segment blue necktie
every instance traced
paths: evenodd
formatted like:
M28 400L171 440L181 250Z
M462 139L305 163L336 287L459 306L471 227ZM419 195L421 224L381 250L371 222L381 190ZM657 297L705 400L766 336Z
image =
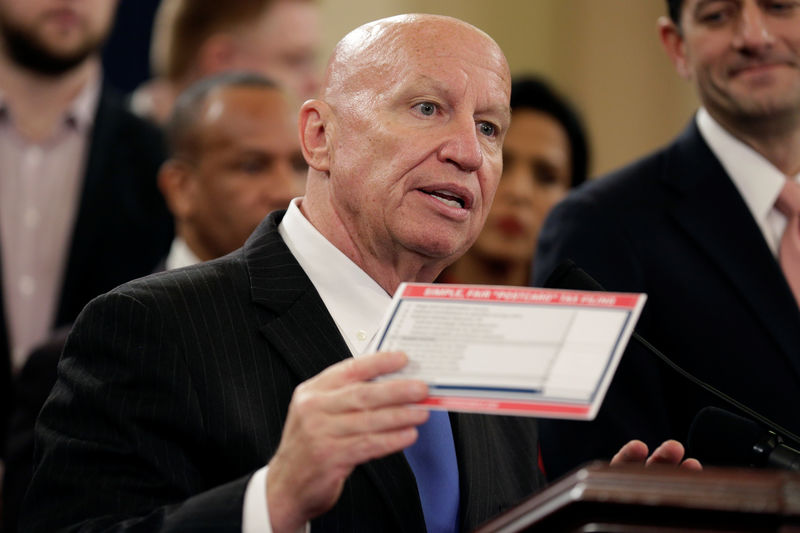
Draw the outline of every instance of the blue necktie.
M403 451L415 475L428 533L453 533L458 531L459 489L458 471L453 436L448 413L444 411L431 411L429 420L423 425L418 427L419 439L410 447Z

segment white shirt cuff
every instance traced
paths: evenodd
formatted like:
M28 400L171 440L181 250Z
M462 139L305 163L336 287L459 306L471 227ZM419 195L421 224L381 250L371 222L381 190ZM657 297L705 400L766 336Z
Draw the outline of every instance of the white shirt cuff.
M266 486L268 467L264 466L255 472L248 482L244 497L242 525L242 533L272 533L271 522L270 522L267 499ZM304 527L300 528L297 533L310 533L310 522L307 522Z

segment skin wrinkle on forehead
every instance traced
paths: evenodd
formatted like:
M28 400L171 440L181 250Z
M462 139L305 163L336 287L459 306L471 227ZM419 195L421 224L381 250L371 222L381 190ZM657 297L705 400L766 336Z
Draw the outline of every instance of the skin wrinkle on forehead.
M510 83L510 73L502 51L493 39L483 31L459 20L443 16L403 15L377 21L353 30L339 42L326 69L323 98L328 102L348 108L372 103L377 96L374 85L375 80L382 80L383 87L393 87L400 78L414 72L415 58L422 56L441 58L451 57L456 61L465 61L464 54L470 52L474 59L471 63L484 69L492 76L502 72L501 80L505 83ZM457 55L449 47L437 48L429 45L437 39L436 29L443 29L449 32L481 37L487 46L477 47L474 43L459 50ZM435 28L420 26L421 21L428 21L432 19L441 23ZM416 27L420 31L410 31Z

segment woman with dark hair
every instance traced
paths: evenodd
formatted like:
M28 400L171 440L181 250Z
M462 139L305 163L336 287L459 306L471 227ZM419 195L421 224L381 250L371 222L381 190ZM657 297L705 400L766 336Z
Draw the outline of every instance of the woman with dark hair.
M551 208L565 196L570 189L587 180L588 150L586 136L578 116L568 103L543 81L536 78L519 78L512 85L511 101L512 119L503 147L504 169L491 210L483 230L474 244L466 254L442 273L439 282L471 283L497 285L527 285L540 228Z

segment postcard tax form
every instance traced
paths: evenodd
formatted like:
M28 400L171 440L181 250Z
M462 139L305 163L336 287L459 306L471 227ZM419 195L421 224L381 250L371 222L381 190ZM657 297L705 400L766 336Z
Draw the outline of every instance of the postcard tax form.
M644 294L598 292L495 286L404 283L396 291L391 307L368 351L405 351L410 359L406 368L386 378L406 377L420 379L428 383L431 396L422 403L430 408L459 411L591 420L595 417L646 299Z

